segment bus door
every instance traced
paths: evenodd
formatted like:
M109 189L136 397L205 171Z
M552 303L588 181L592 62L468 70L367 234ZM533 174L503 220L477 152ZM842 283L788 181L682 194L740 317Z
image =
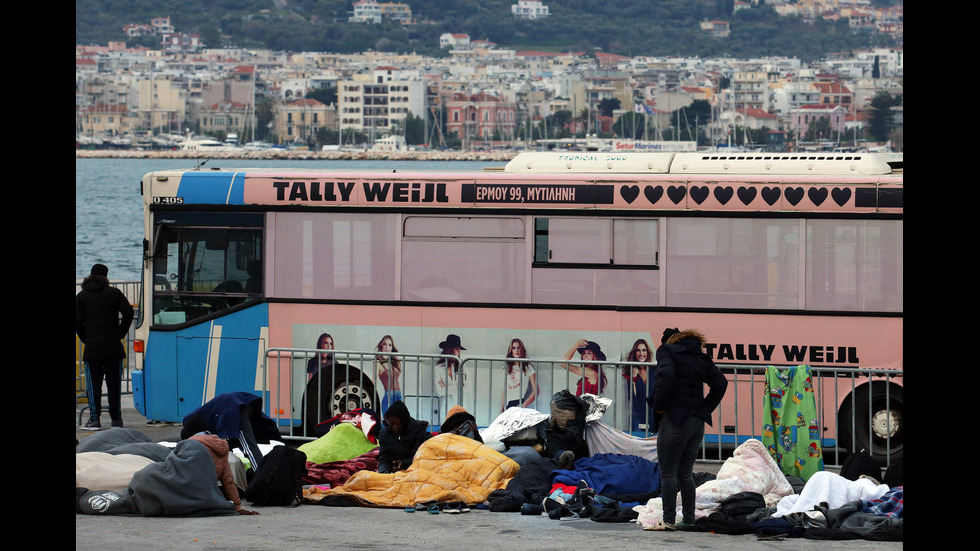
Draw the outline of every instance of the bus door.
M254 300L263 296L263 215L254 213L158 212L155 218L153 251L150 258L153 287L151 327L146 346L144 369L141 378L145 415L151 419L178 420L217 394L235 391L261 392L260 369L267 341L269 308L262 302Z

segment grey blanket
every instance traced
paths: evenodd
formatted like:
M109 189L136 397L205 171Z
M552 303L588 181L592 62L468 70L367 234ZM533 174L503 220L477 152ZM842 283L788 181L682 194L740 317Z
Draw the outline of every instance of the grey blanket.
M225 514L235 514L234 505L225 499L218 486L214 463L206 447L198 441L184 439L165 460L147 466L136 473L126 491L119 493L102 490L86 492L76 496L77 502L76 511L87 514L125 514L145 516L201 516Z
M97 432L82 440L76 447L76 453L89 452L102 452L114 455L125 454L138 455L156 461L164 461L172 453L169 447L152 442L150 437L139 431L119 427Z

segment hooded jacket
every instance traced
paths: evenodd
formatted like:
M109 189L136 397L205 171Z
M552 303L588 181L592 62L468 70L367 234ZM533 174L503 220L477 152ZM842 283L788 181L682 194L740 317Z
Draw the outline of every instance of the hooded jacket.
M221 486L221 491L226 498L234 504L236 511L241 509L241 503L239 491L234 479L229 460L229 446L227 442L216 435L208 434L197 434L189 438L201 442L207 448L215 464L217 478Z
M727 388L728 381L710 358L703 352L704 336L696 330L685 330L670 335L657 351L657 370L653 394L647 401L656 412L663 411L672 422L679 424L691 416L697 416L711 426L711 414L719 405ZM704 384L710 388L706 397L704 393ZM659 424L661 416L657 415L656 424Z
M125 358L125 350L122 343L134 318L134 309L122 292L109 284L108 278L100 275L91 275L82 282L81 290L76 296L76 332L81 342L85 344L82 361L116 360Z
M401 459L401 468L405 469L412 463L414 456L418 449L431 435L428 431L428 423L418 421L410 416L407 406L400 400L393 403L384 414L383 426L379 434L378 440L379 444L378 473L394 473L393 462ZM401 434L397 434L392 430L387 421L388 417L397 417L401 422L402 430Z

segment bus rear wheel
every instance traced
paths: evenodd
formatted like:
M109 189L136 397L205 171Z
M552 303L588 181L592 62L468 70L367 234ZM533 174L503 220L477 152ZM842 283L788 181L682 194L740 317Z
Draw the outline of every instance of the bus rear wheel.
M362 408L377 409L380 401L375 393L372 381L355 368L339 366L331 372L325 370L313 376L307 384L305 396L305 427L307 436L315 436L314 427L321 422L346 412Z
M838 420L841 447L850 452L865 450L869 453L881 464L890 464L902 461L904 448L904 404L903 387L886 382L871 382L855 390L841 409Z

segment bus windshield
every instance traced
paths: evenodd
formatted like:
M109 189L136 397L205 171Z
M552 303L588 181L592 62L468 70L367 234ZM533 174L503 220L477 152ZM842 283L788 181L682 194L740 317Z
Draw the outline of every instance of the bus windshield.
M262 295L262 233L260 228L186 226L172 222L159 226L153 264L153 323L164 325L184 323L240 304L250 297Z

